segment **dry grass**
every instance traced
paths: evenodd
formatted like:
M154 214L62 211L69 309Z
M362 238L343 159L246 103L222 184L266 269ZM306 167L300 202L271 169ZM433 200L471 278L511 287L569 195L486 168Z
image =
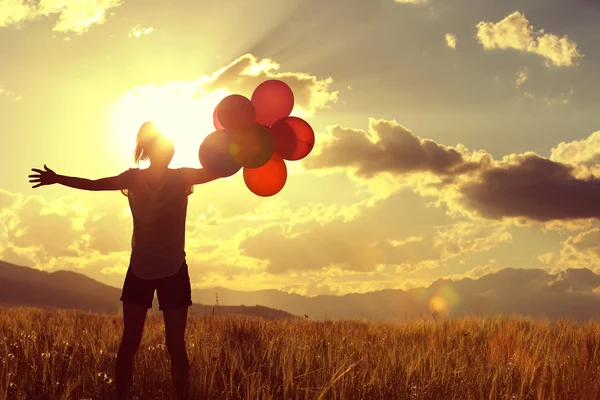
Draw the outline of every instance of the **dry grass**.
M545 321L520 318L464 318L447 321L428 321L397 323L376 323L357 321L310 322L305 320L272 322L244 317L202 317L189 320L187 339L191 368L192 398L197 399L542 399L600 399L599 359L600 323L579 324L567 321L551 324ZM21 308L0 310L0 398L17 399L111 399L115 359L122 329L122 320L116 316L97 315L70 311L48 311ZM160 318L149 317L140 349L135 360L134 394L141 399L172 398L168 353L164 347L164 328Z

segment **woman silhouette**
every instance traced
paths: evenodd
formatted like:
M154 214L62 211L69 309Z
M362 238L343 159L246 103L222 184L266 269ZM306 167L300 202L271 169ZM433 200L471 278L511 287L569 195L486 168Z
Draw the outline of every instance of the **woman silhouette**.
M137 165L140 160L150 160L150 166L145 169L130 169L117 176L94 180L58 175L44 164L44 170L32 169L37 174L29 175L30 183L37 183L33 188L57 183L73 188L92 191L109 190L120 190L127 195L133 219L132 252L122 291L124 329L117 357L115 375L117 399L126 399L133 375L133 360L141 340L147 310L152 307L155 289L159 302L159 309L163 311L166 333L166 344L171 360L171 372L178 399L186 398L189 385L189 366L184 337L186 327L188 307L192 304L190 282L184 247L188 196L192 193L194 185L208 182L218 178L204 169L186 168L172 169L168 168L174 154L173 142L164 137L151 122L145 122L138 132L134 158Z

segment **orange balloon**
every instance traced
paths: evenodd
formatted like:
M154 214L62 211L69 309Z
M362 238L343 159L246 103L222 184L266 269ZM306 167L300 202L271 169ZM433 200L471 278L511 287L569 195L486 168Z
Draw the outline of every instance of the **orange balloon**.
M269 129L272 134L274 142L274 151L283 158L287 160L299 160L307 156L312 150L314 146L315 138L314 132L312 128L307 122L300 118L296 117L287 117L279 120Z
M241 129L235 130L232 139L232 144L231 155L240 165L246 168L258 168L266 164L270 159L273 153L273 138L268 129L259 125L254 124Z
M251 192L259 196L266 197L272 196L281 191L285 184L287 179L287 168L284 160L274 153L271 158L266 164L259 168L249 169L244 167L243 172L244 182Z

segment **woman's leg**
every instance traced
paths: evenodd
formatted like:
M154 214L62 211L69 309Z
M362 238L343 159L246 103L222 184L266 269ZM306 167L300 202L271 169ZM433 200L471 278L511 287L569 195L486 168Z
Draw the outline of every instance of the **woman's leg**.
M178 309L164 309L163 314L165 323L166 335L166 344L171 360L171 372L174 386L179 400L187 399L189 387L189 362L186 350L185 341L185 331L187 322L188 306Z
M127 301L123 301L123 307L124 329L122 338L118 352L116 362L115 378L116 390L118 399L126 399L132 381L133 371L133 360L141 341L147 310L148 308L133 304Z

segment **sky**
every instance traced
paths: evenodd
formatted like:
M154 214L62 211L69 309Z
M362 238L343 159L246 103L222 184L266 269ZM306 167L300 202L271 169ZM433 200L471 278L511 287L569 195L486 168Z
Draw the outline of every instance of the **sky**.
M293 114L307 120L315 130L316 148L303 160L288 163L289 178L282 192L268 199L255 196L245 186L241 175L197 186L189 201L186 252L193 288L225 287L242 290L276 289L310 296L426 286L441 278L475 278L506 268L541 268L553 273L569 268L589 268L599 273L600 211L600 99L599 2L594 0L450 0L257 0L253 1L163 0L0 0L0 120L3 144L0 148L0 260L49 271L72 270L121 288L129 260L132 222L126 198L118 192L84 192L58 185L32 190L26 175L45 164L60 174L93 179L116 175L131 167L136 131L144 121L155 121L175 140L176 151L171 167L199 167L198 146L212 130L212 113L218 101L232 93L250 96L257 85L268 79L280 79L292 87L296 99Z

